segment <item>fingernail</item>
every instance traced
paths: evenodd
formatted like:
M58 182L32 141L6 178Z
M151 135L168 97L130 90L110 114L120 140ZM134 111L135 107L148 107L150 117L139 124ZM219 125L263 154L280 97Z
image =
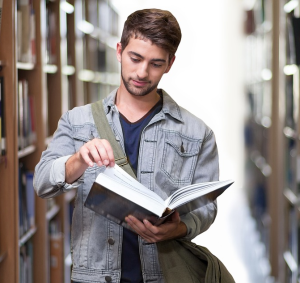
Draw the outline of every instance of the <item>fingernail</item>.
M103 162L106 166L107 164L108 166L109 162L108 160L104 160Z
M91 163L90 161L89 166L92 167L93 165L92 161Z
M100 161L99 160L97 164L100 166L102 166L102 162Z

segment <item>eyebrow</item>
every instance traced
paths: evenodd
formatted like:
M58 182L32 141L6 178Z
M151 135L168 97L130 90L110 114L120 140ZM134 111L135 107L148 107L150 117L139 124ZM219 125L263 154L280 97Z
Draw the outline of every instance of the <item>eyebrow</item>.
M141 55L133 51L129 51L128 53L135 56L140 58L143 59L145 58ZM166 60L164 59L154 58L149 61L156 62L161 62L166 63Z

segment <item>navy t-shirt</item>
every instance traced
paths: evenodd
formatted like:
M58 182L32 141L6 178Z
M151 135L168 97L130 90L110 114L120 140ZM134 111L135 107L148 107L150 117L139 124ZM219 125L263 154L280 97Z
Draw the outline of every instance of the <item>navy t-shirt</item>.
M162 106L162 98L147 114L137 121L133 123L127 120L125 116L120 113L120 121L122 126L125 146L125 151L134 172L137 172L138 163L139 147L140 139L142 132L145 127L155 115L161 110ZM141 283L143 282L140 259L138 241L138 235L130 230L125 228L123 230L123 242L122 246L121 267L122 272L121 275L121 283Z

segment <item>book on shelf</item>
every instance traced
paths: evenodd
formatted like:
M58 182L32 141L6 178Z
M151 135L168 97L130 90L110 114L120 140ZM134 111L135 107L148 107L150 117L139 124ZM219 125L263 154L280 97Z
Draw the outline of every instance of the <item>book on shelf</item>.
M28 171L21 162L19 165L19 237L21 237L32 228L35 226L35 193L33 187L33 172Z
M20 80L18 83L18 114L17 112L18 118L18 146L20 150L26 147L35 143L36 139L35 115L34 98L29 95L29 88L27 80Z
M64 259L63 255L64 245L64 238L62 233L57 233L59 234L51 234L50 237L50 283L52 283L63 282L64 276L64 268L63 270L64 264Z
M51 9L47 4L46 17L46 35L47 39L46 54L46 60L47 64L56 64L57 49L56 36L56 16L55 12L51 10Z
M26 63L36 63L36 48L35 43L36 45L35 24L35 13L33 7L33 0L18 0L17 3L17 51L18 61Z
M295 58L295 62L299 67L300 63L300 28L300 18L298 17L292 17L292 22L293 32L294 40Z
M33 245L31 241L28 241L26 244L20 247L19 266L19 282L22 283L32 283L33 281Z
M107 167L99 174L94 182L85 202L85 206L92 210L121 225L127 227L125 216L132 215L141 220L146 219L155 225L159 225L165 221L176 209L181 216L213 201L227 189L233 182L232 180L200 183L189 185L178 189L165 200L164 200L154 192L150 190L133 178L117 165L113 167Z
M49 236L50 252L50 283L59 282L63 282L63 270L64 248L64 235L61 231L61 219L58 217L54 217L49 223L49 232L50 238Z

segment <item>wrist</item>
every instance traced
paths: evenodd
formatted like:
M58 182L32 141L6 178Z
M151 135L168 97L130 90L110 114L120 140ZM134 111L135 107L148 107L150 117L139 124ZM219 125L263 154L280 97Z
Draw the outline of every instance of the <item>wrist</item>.
M178 226L178 237L176 238L182 238L186 236L187 234L187 227L185 223L181 221L180 222Z
M76 152L75 154L68 159L65 165L66 169L65 170L65 181L70 184L77 180L84 172L89 166L85 163L81 156L79 152Z

